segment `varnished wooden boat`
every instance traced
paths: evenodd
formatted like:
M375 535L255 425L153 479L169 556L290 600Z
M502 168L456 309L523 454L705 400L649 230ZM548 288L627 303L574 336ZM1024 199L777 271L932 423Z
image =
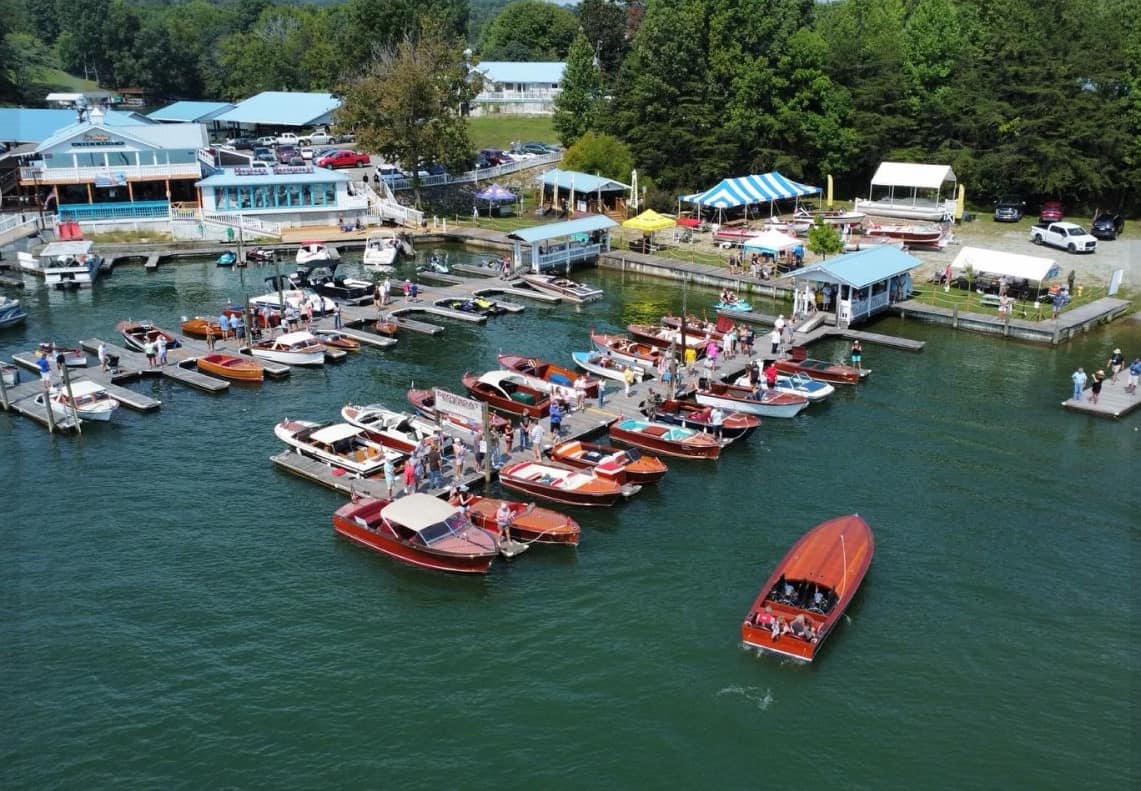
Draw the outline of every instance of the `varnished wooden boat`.
M400 326L398 322L392 319L382 319L377 321L373 325L374 331L384 336L394 337L398 334Z
M655 403L648 403L642 412L653 421L678 425L705 432L713 431L712 416L713 408L689 401L668 400ZM733 440L745 438L760 425L761 419L757 416L734 411L725 411L721 428L722 438Z
M534 418L541 418L548 414L551 401L549 395L527 385L517 373L505 371L490 371L478 377L467 371L461 379L471 398L485 402L492 408L509 414L521 416L528 415Z
M631 336L638 341L662 349L672 346L680 350L682 343L681 330L661 325L641 324L629 324L627 329ZM699 356L703 356L706 348L712 337L704 334L691 325L687 325L685 340L686 346L697 350Z
M389 409L380 404L364 405L347 404L341 408L341 416L347 423L365 429L370 437L384 445L409 455L416 450L422 440L434 437L443 428L417 414L410 414ZM450 442L441 450L443 456L451 456Z
M592 329L591 334L592 343L599 352L610 355L614 359L628 365L638 366L650 370L656 370L663 353L660 348L643 343L621 336L595 333Z
M577 303L584 303L602 299L605 293L601 290L561 276L546 274L527 274L522 277L523 281L536 290L558 296L569 301Z
M762 386L755 389L713 381L705 388L698 388L694 395L699 404L711 407L718 406L727 412L733 411L765 417L780 418L792 418L809 405L808 399L798 394L766 390Z
M577 440L560 443L546 450L546 455L553 460L572 467L594 470L596 475L610 478L620 484L627 483L642 484L657 483L669 469L659 458L642 453L638 448L625 449Z
M789 358L776 360L775 364L778 370L785 373L801 372L815 379L835 384L857 384L870 374L870 370L856 368L842 363L825 361L806 357L806 353L803 347L794 347Z
M627 364L619 361L598 351L577 351L570 354L577 366L600 377L604 377L624 383L624 376ZM635 384L639 383L645 379L651 378L651 373L641 366L633 366Z
M225 353L210 353L196 359L196 367L204 373L239 381L264 381L264 367L259 361Z
M718 459L725 440L719 441L711 435L683 426L659 423L642 419L629 418L616 421L609 426L609 435L612 440L672 457L700 459Z
M43 342L38 345L36 352L37 356L47 356L50 363L58 365L59 356L63 355L63 363L67 368L87 367L88 363L87 353L82 349L72 348L62 348L53 343Z
M574 390L574 382L578 375L575 371L541 359L519 355L499 354L496 358L502 367L534 380L545 383L548 393L550 384ZM587 397L594 398L598 395L599 380L593 377L584 377L586 385L585 393ZM530 382L532 386L542 390L535 382Z
M742 641L749 646L803 661L812 661L848 606L865 576L874 555L874 537L868 524L859 515L846 515L823 522L801 537L777 566L760 591L741 626Z
M581 526L572 518L559 512L529 503L472 495L465 493L450 500L451 504L463 507L467 516L474 524L495 535L499 535L498 513L500 505L506 502L511 514L508 530L512 539L528 542L577 546L581 536Z
M139 352L144 351L147 342L156 343L160 337L165 338L167 349L178 348L181 344L175 335L156 326L148 321L136 321L129 320L119 322L116 328L128 347Z
M299 331L265 339L256 343L249 350L253 356L288 365L309 366L323 365L325 361L325 346L310 333L305 331Z
M181 333L186 336L199 339L206 339L208 336L208 331L217 339L222 339L223 333L220 325L217 320L206 317L197 316L186 320L181 323L180 328Z
M501 486L538 497L566 504L586 506L611 506L621 497L628 497L640 491L640 486L630 484L620 485L612 480L560 464L550 462L520 461L507 464L499 472Z
M333 515L334 530L341 535L404 562L424 568L461 573L486 573L499 553L495 536L475 525L456 507L428 494L413 493L396 500L365 498L342 506Z
M358 477L368 477L382 473L385 460L398 464L404 460L405 454L385 446L370 438L364 429L345 423L317 423L309 421L287 419L278 423L274 429L277 437L300 453L339 468Z
M901 241L906 244L923 246L938 244L943 237L944 231L939 226L931 225L897 224L870 224L865 227L865 235L869 237L881 237Z
M435 407L435 392L431 390L412 389L406 392L408 400L419 413L430 420L439 420L441 427L447 435L459 438L473 447L478 440L478 434L481 430L481 426L457 415L442 411L437 411ZM489 419L491 430L501 433L511 422L499 415L490 412Z
M687 335L699 335L703 337L708 336L711 340L721 341L725 333L734 326L733 320L726 316L717 315L717 321L711 321L689 314L686 319L686 329ZM680 330L681 322L680 318L668 314L661 319L662 326L676 330Z
M350 352L359 352L362 344L357 340L334 330L315 329L313 333L318 340L325 346Z

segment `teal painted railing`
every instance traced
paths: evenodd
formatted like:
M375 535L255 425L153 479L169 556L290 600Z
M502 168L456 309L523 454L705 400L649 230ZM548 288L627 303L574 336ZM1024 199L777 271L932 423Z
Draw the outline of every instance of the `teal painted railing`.
M149 218L168 217L170 212L169 201L136 201L130 202L80 204L62 204L57 208L61 220L89 221L97 220Z

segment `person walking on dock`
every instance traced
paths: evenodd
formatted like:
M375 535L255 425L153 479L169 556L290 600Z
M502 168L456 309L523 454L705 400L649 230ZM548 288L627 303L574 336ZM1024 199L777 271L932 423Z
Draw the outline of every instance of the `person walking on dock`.
M395 468L392 459L386 455L383 464L383 472L385 480L386 490L385 495L386 499L393 499L396 483L396 479Z
M1077 401L1081 401L1083 392L1088 378L1082 367L1078 367L1071 377L1073 383L1072 400Z
M219 317L218 322L222 338L225 341L228 337L230 325L229 317L223 312Z
M434 442L429 447L427 453L427 467L429 478L429 489L435 489L443 487L442 462L439 449Z
M557 442L561 438L562 430L562 423L563 411L560 402L556 400L552 400L549 408L550 428L553 440Z
M100 341L97 351L97 355L100 363L100 368L102 372L107 372L108 368L108 361L106 347L104 342Z
M340 303L336 303L333 309L334 329L342 329L343 325L342 320L342 308Z
M453 475L454 479L457 483L461 483L464 472L466 459L468 450L466 445L457 437L453 439Z
M1111 372L1111 382L1116 383L1118 375L1124 366L1124 357L1120 348L1115 348L1107 362L1107 366Z
M213 325L208 322L206 332L206 343L209 350L215 350L215 335L213 329Z
M632 367L628 365L624 367L623 376L624 388L626 397L631 396L631 389L635 379L635 374Z
M40 355L37 361L37 367L40 373L44 391L50 391L52 385L51 364L46 355Z

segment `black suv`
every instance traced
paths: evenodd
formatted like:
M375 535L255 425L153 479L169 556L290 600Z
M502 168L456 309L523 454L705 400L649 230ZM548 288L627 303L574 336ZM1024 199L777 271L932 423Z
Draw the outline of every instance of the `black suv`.
M1019 222L1023 217L1025 205L1025 201L1018 197L1014 196L1006 196L995 202L994 221L999 222Z
M1120 214L1109 212L1098 212L1091 224L1090 231L1091 235L1101 240L1114 240L1123 232L1124 226L1124 222L1123 218Z

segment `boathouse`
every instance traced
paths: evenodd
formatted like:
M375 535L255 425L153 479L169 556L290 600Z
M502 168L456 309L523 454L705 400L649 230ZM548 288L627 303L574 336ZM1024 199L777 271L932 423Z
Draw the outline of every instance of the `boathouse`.
M573 264L596 260L599 255L610 250L610 229L618 225L615 221L604 215L596 215L577 219L521 229L509 234L508 238L514 241L513 263L516 271L526 266L534 273L554 272L569 273Z
M912 289L911 270L923 264L919 259L893 246L883 245L834 258L803 268L792 273L796 286L795 305L803 308L807 290L821 293L826 285L830 287L832 296L831 309L838 327L845 328L889 309L891 304L908 298Z
M482 75L483 88L471 103L471 115L475 117L492 114L521 115L549 115L553 113L555 97L559 94L566 64L562 62L512 62L486 61L470 68Z
M321 225L336 225L338 217L343 221L363 220L369 206L367 191L343 173L313 166L279 166L270 167L243 167L212 169L207 177L196 183L203 215L230 215L243 220L259 220L285 227ZM238 225L249 225L243 221Z
M560 212L564 216L573 217L575 213L608 214L617 219L625 219L627 203L626 193L631 190L630 185L598 175L555 168L539 175L541 185L540 206Z

